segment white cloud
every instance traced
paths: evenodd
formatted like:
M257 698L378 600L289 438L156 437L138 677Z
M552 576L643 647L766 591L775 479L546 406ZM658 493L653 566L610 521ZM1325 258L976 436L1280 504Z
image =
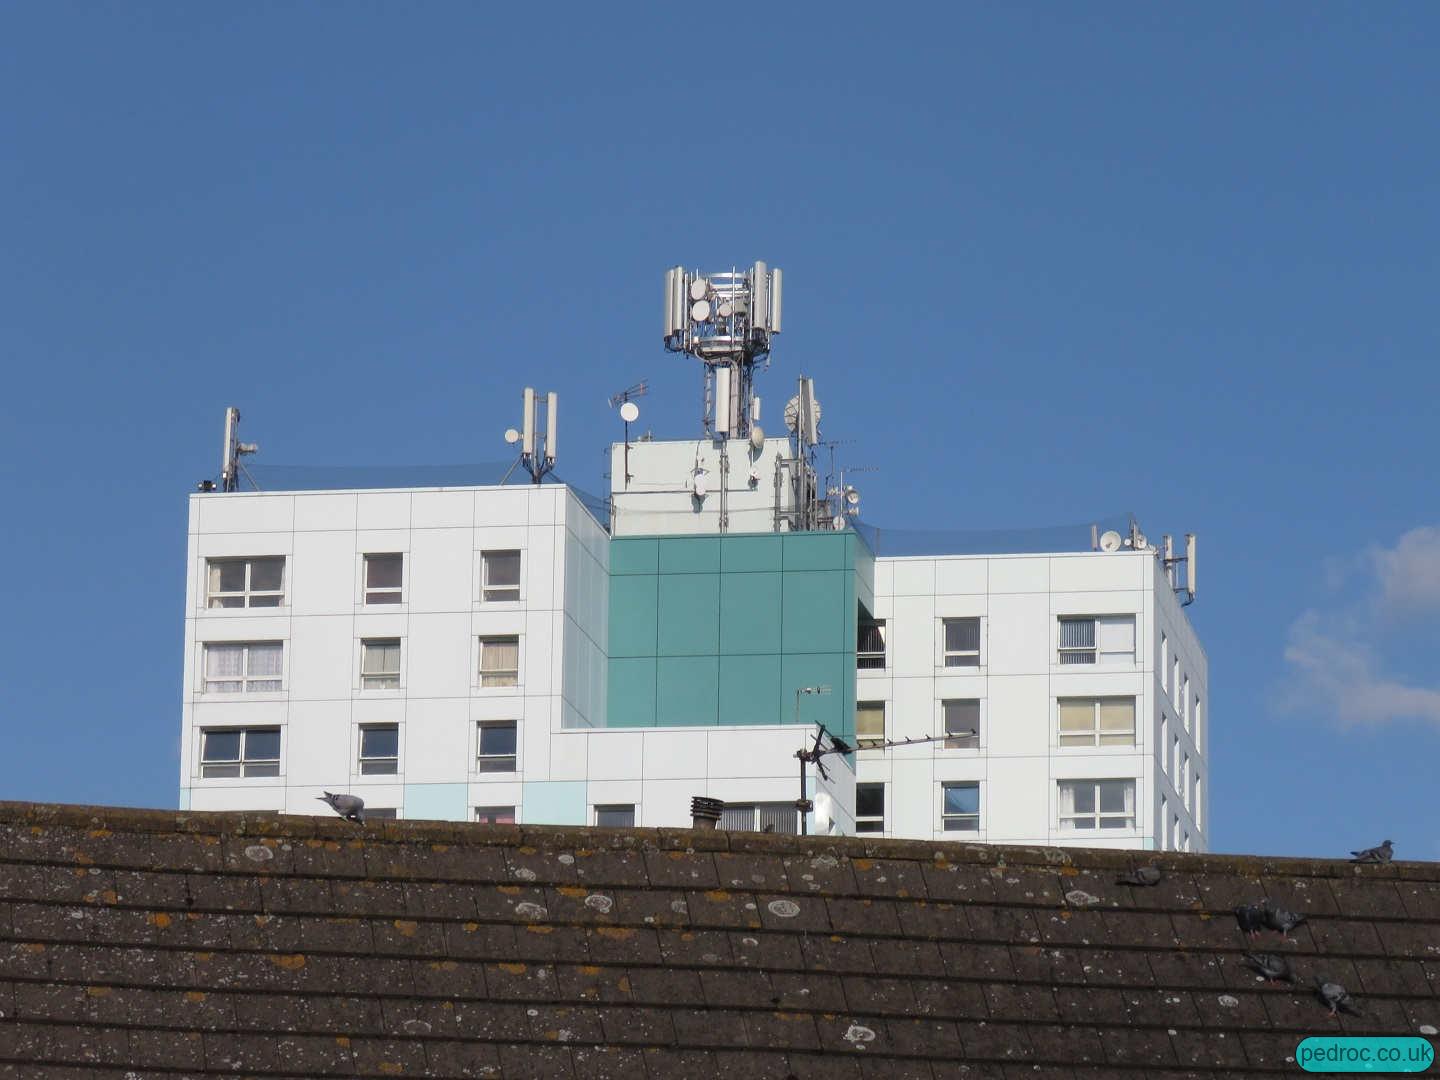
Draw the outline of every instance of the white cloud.
M1290 674L1284 704L1292 710L1304 708L1331 715L1345 728L1415 720L1440 725L1440 686L1419 685L1390 675L1381 647L1383 623L1396 619L1440 612L1440 527L1420 527L1403 534L1393 548L1372 547L1366 554L1365 592L1352 604L1326 611L1308 610L1291 624L1284 654Z

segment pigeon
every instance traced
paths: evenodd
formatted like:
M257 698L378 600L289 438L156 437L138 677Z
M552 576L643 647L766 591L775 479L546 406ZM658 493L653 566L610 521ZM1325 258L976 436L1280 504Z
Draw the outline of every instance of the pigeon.
M1305 921L1307 917L1303 914L1290 911L1273 905L1268 898L1264 901L1261 911L1264 924L1270 928L1281 933L1283 937L1288 937L1289 932Z
M363 823L364 800L356 796L345 794L333 794L327 791L316 799L325 802L338 814L347 820L358 823Z
M1116 877L1116 884L1126 884L1134 886L1146 887L1158 885L1164 875L1157 867L1148 865L1137 868L1133 873Z
M1251 904L1240 904L1234 910L1240 928L1248 938L1253 939L1258 936L1265 924L1265 911L1262 906Z
M1393 842L1387 839L1379 846L1352 852L1351 863L1387 864L1391 862L1393 857Z
M1247 964L1268 982L1282 982L1295 983L1295 974L1287 957L1266 953L1247 953L1243 955Z
M1356 1015L1363 1015L1353 1004L1349 994L1343 985L1334 982L1324 981L1317 977L1314 979L1317 995L1323 1003L1330 1007L1330 1017L1336 1017L1338 1009Z

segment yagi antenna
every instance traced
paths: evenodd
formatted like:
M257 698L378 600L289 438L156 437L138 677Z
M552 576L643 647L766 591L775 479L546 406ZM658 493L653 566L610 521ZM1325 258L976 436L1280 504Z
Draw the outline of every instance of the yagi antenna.
M609 397L609 405L613 408L618 407L619 414L624 424L624 483L627 490L631 477L628 461L630 449L630 424L638 419L640 414L639 409L632 399L645 395L648 391L648 383L643 380Z

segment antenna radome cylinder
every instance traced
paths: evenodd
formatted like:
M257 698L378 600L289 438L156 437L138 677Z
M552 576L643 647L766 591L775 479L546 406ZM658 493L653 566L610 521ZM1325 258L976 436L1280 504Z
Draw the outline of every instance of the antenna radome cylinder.
M673 333L674 327L674 267L666 270L665 279L664 318L664 336L668 338Z
M231 479L234 456L233 450L239 418L239 409L234 407L227 407L225 411L224 438L220 475L222 480L222 490L228 490L228 483Z
M530 387L525 387L523 392L522 441L522 453L526 455L533 455L535 447L535 390Z
M1196 535L1192 533L1186 533L1186 558L1187 590L1193 600L1196 592Z
M558 396L557 392L549 392L547 396L546 437L545 456L547 461L554 462L557 451L558 425L557 414Z
M769 329L769 296L767 267L763 261L756 261L753 266L751 276L751 326L755 329Z
M781 309L782 303L782 272L780 268L776 268L771 272L770 295L770 305L768 323L768 327L771 333L780 333L782 329Z
M714 376L715 385L713 427L717 434L728 434L731 429L731 367L723 364L715 367Z

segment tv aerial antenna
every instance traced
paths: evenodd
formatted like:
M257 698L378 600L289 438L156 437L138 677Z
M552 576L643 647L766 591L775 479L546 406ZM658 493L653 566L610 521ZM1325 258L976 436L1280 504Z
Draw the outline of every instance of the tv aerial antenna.
M523 394L521 429L509 428L504 434L505 441L512 445L520 442L521 450L518 464L525 468L536 485L540 484L544 476L553 471L555 465L558 433L558 394L554 392L545 393L545 426L542 434L539 429L538 422L539 395L532 387L524 387ZM505 482L513 469L513 464L501 482Z
M640 411L633 399L643 396L648 393L648 383L643 380L611 396L608 403L611 408L618 408L619 414L624 424L624 484L627 489L631 478L628 461L630 449L630 424L639 419Z
M759 425L760 398L752 392L755 363L769 360L773 336L781 332L783 272L758 260L750 268L706 273L677 266L666 271L664 341L667 351L689 354L702 362L704 369L703 430L716 439L745 438Z

